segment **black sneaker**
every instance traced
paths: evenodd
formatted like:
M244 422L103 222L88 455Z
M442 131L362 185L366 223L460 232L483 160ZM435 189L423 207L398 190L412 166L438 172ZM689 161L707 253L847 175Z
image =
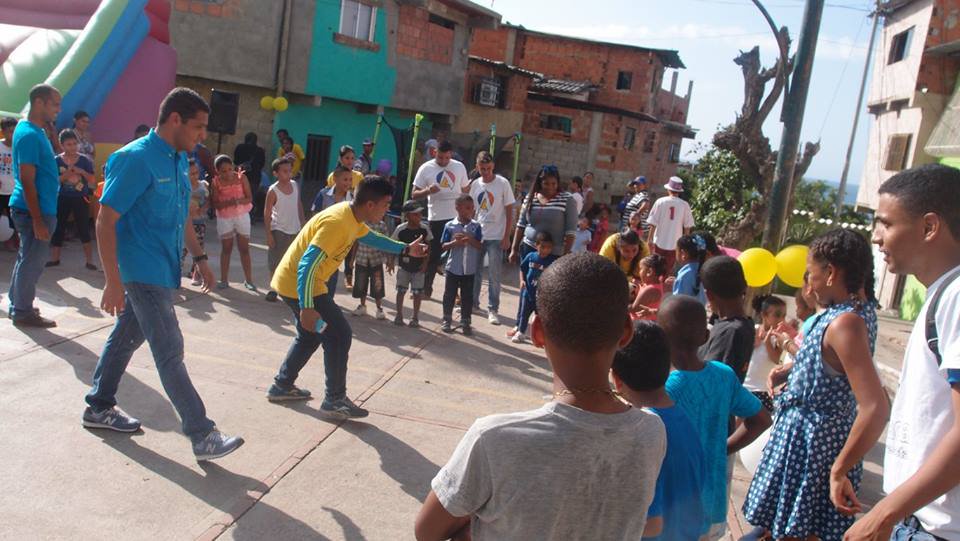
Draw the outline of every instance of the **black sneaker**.
M311 398L311 392L305 389L301 389L295 386L291 386L287 388L281 387L274 383L269 389L266 395L268 401L272 402L276 402L296 400L307 400Z
M341 399L333 402L324 401L321 406L320 413L325 417L331 420L342 420L367 417L370 413L365 409L354 404L349 398L345 397Z
M413 318L409 321L408 326L411 328L419 328L419 322L417 318Z
M453 331L452 323L449 321L443 321L441 325L441 331L445 333L452 333Z
M274 291L269 291L267 295L265 296L265 300L268 302L276 302L278 299L278 294Z
M462 327L462 332L464 336L472 336L473 334L472 328L471 328L470 324L463 324Z
M34 311L25 316L13 318L13 325L17 327L49 328L53 328L57 326L56 322L50 319L45 318L39 315L39 313Z
M393 320L393 324L397 326L404 326L405 324L403 319L398 313Z

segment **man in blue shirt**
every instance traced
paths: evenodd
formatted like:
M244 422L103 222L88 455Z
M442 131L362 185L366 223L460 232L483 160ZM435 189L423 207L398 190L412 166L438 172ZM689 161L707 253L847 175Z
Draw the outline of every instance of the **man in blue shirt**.
M214 277L192 227L186 225L191 191L186 153L205 137L210 106L195 92L186 88L174 88L161 103L157 128L113 154L107 164L105 185L97 225L97 236L102 265L107 280L100 307L118 318L95 369L93 387L86 397L87 406L82 418L84 427L109 429L121 432L139 431L140 422L116 408L116 393L122 376L135 350L146 340L150 345L163 387L181 418L183 431L191 440L197 461L203 461L225 456L243 444L243 439L222 434L206 415L204 405L193 385L183 362L184 346L173 304L174 290L180 286L180 257L185 242L203 279L203 291L208 291Z
M49 328L57 326L54 321L42 317L33 305L36 293L36 285L43 270L49 253L51 235L56 226L57 204L60 182L54 152L43 126L55 120L60 110L61 96L57 89L49 85L41 84L32 88L29 95L30 109L27 120L18 123L13 135L13 171L15 183L10 199L10 216L20 236L20 247L13 269L9 294L10 305L9 314L15 326Z

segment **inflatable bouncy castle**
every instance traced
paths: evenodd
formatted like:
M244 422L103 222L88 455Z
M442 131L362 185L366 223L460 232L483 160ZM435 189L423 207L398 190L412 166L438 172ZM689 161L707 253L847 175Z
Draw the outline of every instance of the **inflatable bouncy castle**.
M59 128L70 127L75 111L85 110L92 118L91 130L97 142L114 148L129 141L138 124L154 125L159 103L175 83L176 53L170 45L169 25L171 6L168 0L0 0L0 114L20 117L28 107L28 91L36 84L47 83L57 87L63 95L62 108L57 124Z

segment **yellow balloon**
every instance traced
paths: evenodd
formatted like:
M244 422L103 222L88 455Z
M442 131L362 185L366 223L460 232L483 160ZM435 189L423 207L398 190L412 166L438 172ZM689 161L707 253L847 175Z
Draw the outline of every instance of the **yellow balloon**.
M752 248L743 252L738 258L743 268L747 284L751 287L763 287L770 283L776 275L777 269L777 262L773 254L767 250L762 248Z
M275 110L282 112L288 109L289 102L286 98L281 96L282 97L276 97L273 101L273 105Z
M269 96L263 96L260 101L260 107L266 110L270 110L274 108L274 101L273 97Z
M777 274L784 283L792 287L802 287L803 283L803 277L806 270L806 264L809 250L806 246L798 245L792 245L781 250L776 256L777 270Z

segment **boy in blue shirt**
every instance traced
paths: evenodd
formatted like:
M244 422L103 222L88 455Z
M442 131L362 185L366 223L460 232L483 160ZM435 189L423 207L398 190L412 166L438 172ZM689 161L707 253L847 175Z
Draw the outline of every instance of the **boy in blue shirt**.
M520 318L512 332L511 339L513 343L522 343L527 329L530 316L536 312L536 290L539 279L545 269L559 257L552 254L554 243L550 232L543 231L538 233L535 238L536 251L530 253L521 261L520 270L521 293L520 298Z
M701 497L706 472L703 450L696 429L682 408L678 407L663 388L670 371L670 352L665 333L656 323L649 321L636 321L634 328L634 336L630 344L616 353L612 366L613 380L619 393L636 407L648 409L660 417L666 429L667 449L657 482L654 498L648 511L644 538L655 538L661 541L686 541L699 539L705 531L706 520Z
M452 316L454 305L458 291L461 299L461 315L462 331L464 335L472 335L471 318L473 307L473 283L480 264L482 241L481 225L473 219L474 213L474 200L468 193L458 197L455 204L458 217L445 225L441 240L442 250L449 251L445 267L445 289L443 299L443 322L440 330L446 333L453 333Z
M706 521L704 528L707 532L705 539L719 539L725 534L727 506L727 458L753 441L772 424L771 417L755 396L744 388L731 368L719 362L704 362L698 354L698 349L707 339L707 322L705 309L694 297L676 294L664 301L658 312L658 323L665 331L670 347L672 363L675 369L668 378L665 387L670 398L687 414L699 434L707 467L702 495ZM743 417L745 422L728 437L729 416Z

